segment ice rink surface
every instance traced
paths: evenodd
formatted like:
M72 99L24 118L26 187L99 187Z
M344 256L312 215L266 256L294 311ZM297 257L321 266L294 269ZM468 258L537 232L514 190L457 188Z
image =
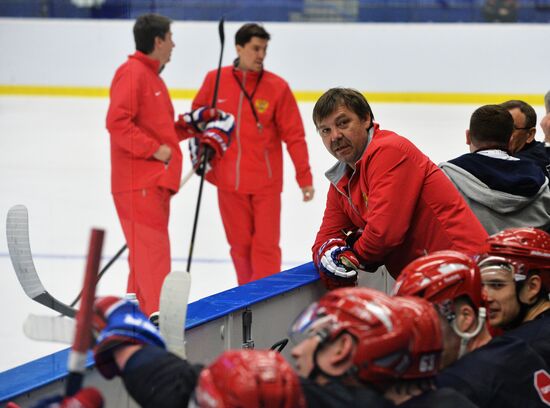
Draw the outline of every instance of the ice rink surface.
M110 171L109 138L104 126L108 99L25 97L0 97L0 222L4 232L7 212L12 205L24 204L29 210L30 238L36 268L45 287L52 295L69 304L81 289L90 228L105 228L104 263L125 243L110 194ZM283 196L281 239L283 270L310 261L310 249L322 217L328 185L323 173L336 161L326 151L311 121L312 103L299 103L305 126L316 194L313 202L302 203L300 190L294 180L294 170L289 157L285 154L285 180ZM372 108L376 119L383 129L393 130L411 140L437 164L467 152L464 132L468 125L470 114L478 107L473 105L374 104ZM0 234L0 310L4 311L0 329L0 372L66 347L62 345L37 342L27 339L22 332L22 324L28 313L53 314L50 310L28 299L19 285L8 255L5 232ZM236 281L218 211L215 188L205 183L193 259L191 301L236 286ZM198 177L193 177L172 200L170 226L173 269L185 270L199 183ZM125 256L111 267L99 284L99 295L124 295L127 274L127 261ZM174 100L175 112L182 113L190 107L189 100ZM187 173L190 167L187 152L187 141L181 145L185 158L183 174ZM540 118L544 107L538 106L536 110Z

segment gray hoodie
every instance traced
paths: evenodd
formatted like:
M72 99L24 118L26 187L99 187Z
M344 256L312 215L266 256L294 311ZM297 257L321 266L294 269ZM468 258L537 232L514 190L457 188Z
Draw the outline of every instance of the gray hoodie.
M530 162L523 160L514 160L475 153L470 153L439 165L443 171L452 181L489 234L493 234L506 228L532 226L548 231L550 227L550 192L548 179L543 175L541 170Z

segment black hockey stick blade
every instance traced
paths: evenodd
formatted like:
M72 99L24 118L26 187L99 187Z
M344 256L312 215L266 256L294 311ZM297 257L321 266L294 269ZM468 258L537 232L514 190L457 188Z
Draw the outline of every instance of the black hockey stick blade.
M223 56L225 38L224 29L224 19L223 15L219 22L218 28L220 41L220 53L217 72L216 75L213 98L211 108L215 108L217 104L217 97L218 93L222 62Z
M39 303L64 315L71 317L75 317L76 313L75 309L59 301L46 291L38 275L33 262L29 238L28 213L27 208L22 205L15 205L8 212L6 230L8 247L10 258L18 279L23 289L29 298Z

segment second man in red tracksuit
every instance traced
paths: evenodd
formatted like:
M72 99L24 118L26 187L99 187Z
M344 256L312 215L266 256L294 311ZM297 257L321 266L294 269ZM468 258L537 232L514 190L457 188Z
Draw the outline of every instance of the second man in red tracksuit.
M235 126L232 143L219 163L206 175L206 179L217 187L219 207L239 284L243 284L281 271L280 228L281 195L283 182L283 161L282 142L284 142L296 170L296 180L303 193L304 201L312 200L314 193L304 129L296 101L287 83L280 77L262 68L270 36L264 28L256 24L245 24L238 31L235 38L238 57L233 66L222 67L217 102L218 108L235 116ZM216 74L216 70L208 73L193 103L193 109L211 104L214 92Z

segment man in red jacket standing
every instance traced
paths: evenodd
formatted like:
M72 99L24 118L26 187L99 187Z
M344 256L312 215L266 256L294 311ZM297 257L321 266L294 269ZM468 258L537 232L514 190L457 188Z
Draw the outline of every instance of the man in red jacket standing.
M385 265L389 273L395 278L408 263L418 257L437 250L451 249L475 255L481 249L488 234L444 173L409 141L393 132L380 129L368 103L362 94L352 89L334 88L326 92L317 102L313 111L313 120L326 148L339 161L325 174L331 183L323 220L312 249L314 261L326 286L330 288L356 285L358 270L374 271L378 266Z
M110 104L106 121L111 140L111 180L113 197L129 250L130 273L128 280L127 291L136 295L142 310L154 320L154 316L159 309L159 297L162 284L171 267L170 247L168 226L171 196L178 191L182 168L182 154L178 142L191 136L198 136L201 143L209 144L220 157L230 134L232 117L216 110L202 109L183 115L175 123L173 106L167 88L159 74L170 59L174 44L168 18L153 13L139 16L134 25L134 37L137 50L118 69L112 81L110 92Z
M296 101L287 83L280 77L264 69L263 64L270 35L261 25L251 23L243 25L236 33L235 40L238 57L232 66L222 67L217 104L219 108L234 115L236 123L232 144L213 170L207 173L206 179L217 187L219 206L239 285L279 272L281 268L280 231L280 220L283 165L282 142L286 143L287 149L296 170L296 181L302 190L304 202L313 199L314 192L303 125ZM216 70L208 73L193 103L193 109L209 105L213 97L216 74Z

